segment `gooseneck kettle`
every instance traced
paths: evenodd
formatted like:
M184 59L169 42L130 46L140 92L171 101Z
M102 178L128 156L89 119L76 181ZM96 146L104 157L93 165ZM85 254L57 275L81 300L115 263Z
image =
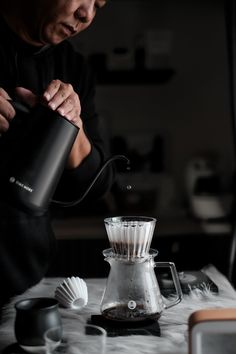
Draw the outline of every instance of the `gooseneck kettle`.
M1 179L3 194L7 202L14 205L23 210L35 215L40 215L46 211L52 199L54 193L65 166L68 156L79 131L78 127L57 112L51 110L45 106L40 104L31 110L20 102L11 102L16 111L16 116L11 122L8 131L0 138L1 164ZM117 158L122 158L127 159L121 155L117 155L108 160L102 167L82 197L78 200L66 203L57 202L63 206L71 206L80 202L85 196L106 166L113 160Z

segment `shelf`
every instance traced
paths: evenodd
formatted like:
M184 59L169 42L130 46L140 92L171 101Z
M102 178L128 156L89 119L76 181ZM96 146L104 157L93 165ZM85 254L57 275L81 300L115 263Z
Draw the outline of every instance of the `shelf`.
M87 217L61 218L55 218L52 223L55 234L57 239L74 239L78 240L107 239L107 235L104 226L103 217L96 216L92 217L88 215ZM163 217L159 222L158 228L155 230L154 234L153 239L158 238L167 238L171 237L173 238L186 237L189 239L192 237L200 235L206 235L202 227L200 222L194 219L185 217L176 218L172 217ZM215 237L215 234L208 234L209 237Z
M175 72L173 69L166 68L168 69L146 70L136 70L130 71L126 70L122 71L119 70L115 71L105 71L95 72L96 77L97 79L97 83L101 85L130 85L159 84L163 84L169 81L173 76Z

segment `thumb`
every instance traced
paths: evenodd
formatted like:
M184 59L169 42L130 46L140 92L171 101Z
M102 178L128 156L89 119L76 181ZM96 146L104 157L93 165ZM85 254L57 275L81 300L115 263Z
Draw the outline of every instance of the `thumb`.
M38 103L38 97L31 91L22 87L16 87L15 91L16 93L16 95L22 102L27 104L28 106L33 107Z

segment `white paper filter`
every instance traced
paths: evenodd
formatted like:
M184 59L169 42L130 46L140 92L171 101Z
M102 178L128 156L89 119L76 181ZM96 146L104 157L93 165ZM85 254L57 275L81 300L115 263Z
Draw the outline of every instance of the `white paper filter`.
M134 216L130 217L116 217L106 218L104 221L107 234L109 239L110 245L114 253L118 255L123 256L130 258L139 257L145 257L149 252L150 247L155 227L156 219L149 217L138 217Z

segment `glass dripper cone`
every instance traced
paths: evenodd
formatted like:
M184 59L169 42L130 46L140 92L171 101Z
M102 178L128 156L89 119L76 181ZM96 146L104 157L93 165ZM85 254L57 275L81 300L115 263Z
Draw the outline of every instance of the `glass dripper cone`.
M118 216L104 219L105 226L112 251L118 256L128 258L126 259L140 258L144 257L149 254L149 251L153 235L156 222L156 218L141 216Z

